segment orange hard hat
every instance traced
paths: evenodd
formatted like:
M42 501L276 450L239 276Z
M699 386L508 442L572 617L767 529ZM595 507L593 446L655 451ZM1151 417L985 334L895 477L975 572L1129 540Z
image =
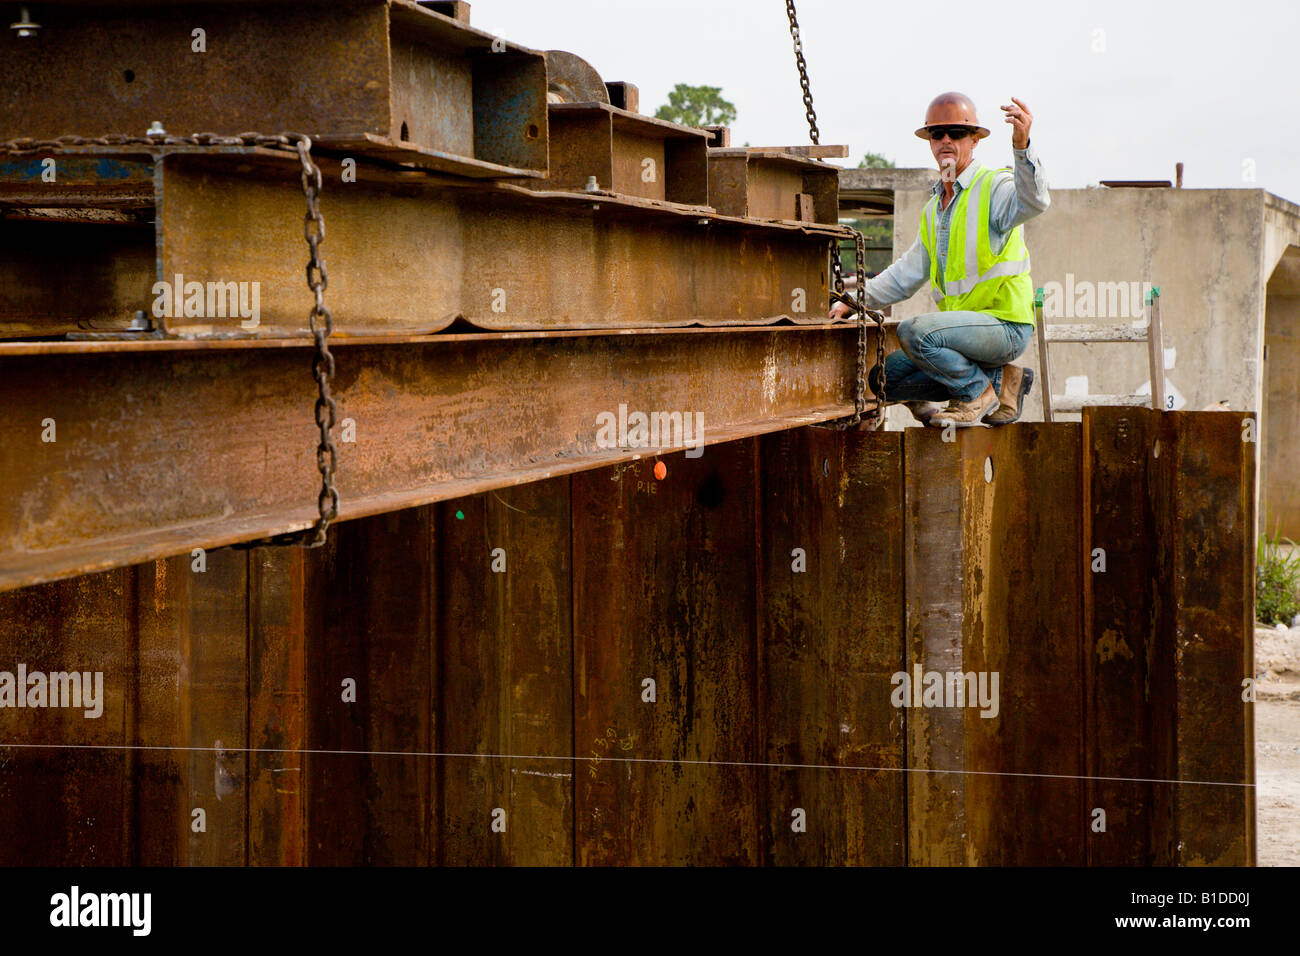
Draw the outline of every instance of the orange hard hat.
M948 92L939 95L932 100L926 110L925 125L915 131L916 137L929 140L929 128L935 126L962 126L971 129L977 138L981 139L990 135L990 130L979 125L974 102L968 97L958 92Z

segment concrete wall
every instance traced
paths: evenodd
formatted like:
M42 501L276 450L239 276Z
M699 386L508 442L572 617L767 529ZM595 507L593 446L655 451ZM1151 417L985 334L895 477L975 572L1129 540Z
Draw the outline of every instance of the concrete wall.
M1300 540L1300 351L1300 245L1289 245L1267 284L1262 385L1261 448L1264 466L1261 476L1260 526L1271 532L1277 530L1294 540Z

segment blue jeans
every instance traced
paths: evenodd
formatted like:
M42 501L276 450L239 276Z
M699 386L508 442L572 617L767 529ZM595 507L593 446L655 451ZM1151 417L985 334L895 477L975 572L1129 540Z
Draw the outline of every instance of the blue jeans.
M949 311L920 315L903 321L896 329L901 350L890 353L885 359L886 397L889 402L975 400L990 384L997 392L1001 385L1001 367L1015 359L1026 349L1034 335L1034 325L1005 321L985 313L969 311ZM870 382L873 392L879 394L878 366L871 369Z

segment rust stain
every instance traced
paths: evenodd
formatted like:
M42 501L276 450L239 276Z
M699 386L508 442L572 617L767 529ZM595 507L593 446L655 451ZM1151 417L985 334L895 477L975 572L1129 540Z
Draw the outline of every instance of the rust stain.
M1097 642L1096 647L1097 656L1102 663L1107 662L1119 657L1131 660L1134 656L1132 650L1122 634L1111 628L1107 628Z

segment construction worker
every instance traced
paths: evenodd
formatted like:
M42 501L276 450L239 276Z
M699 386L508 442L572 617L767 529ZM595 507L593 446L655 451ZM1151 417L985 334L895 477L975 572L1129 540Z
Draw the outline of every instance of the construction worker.
M941 176L923 210L916 241L902 257L865 284L865 303L874 310L909 298L929 280L937 310L902 321L897 330L901 350L887 355L885 390L888 403L904 402L922 424L968 426L1016 422L1033 381L1033 371L1010 363L1026 349L1034 335L1033 288L1021 224L1047 209L1051 201L1041 164L1030 146L1031 113L1019 98L1001 107L1011 128L1015 170L992 170L974 159L975 147L990 131L979 125L974 103L965 95L949 91L930 101L924 124L915 134L929 142ZM852 311L841 302L832 307L831 318L842 318ZM873 392L880 395L878 365L869 375Z

